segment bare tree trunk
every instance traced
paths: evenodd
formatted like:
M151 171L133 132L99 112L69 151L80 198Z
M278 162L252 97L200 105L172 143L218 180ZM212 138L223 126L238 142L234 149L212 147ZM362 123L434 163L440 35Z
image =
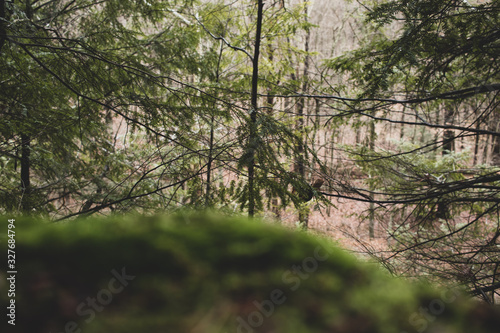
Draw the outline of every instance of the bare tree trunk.
M452 130L445 130L443 134L443 146L442 155L445 155L453 151L454 151L454 134ZM453 116L454 118L454 111L451 109L446 109L445 112L444 122L445 126L448 125L453 125L454 121Z
M356 129L356 133L355 142L357 146L361 141L361 126L357 126Z
M485 164L490 162L489 156L491 155L489 154L490 148L490 140L492 137L491 135L487 135L485 145L483 151L483 163L485 163Z
M211 119L210 128L209 149L208 159L207 166L206 192L205 195L205 207L209 207L211 204L210 195L211 197L211 177L213 160L213 156L214 134L214 114L212 114Z
M440 124L441 114L441 110L438 110L436 113L436 118L435 122L436 124ZM436 131L435 134L434 138L434 142L439 142L439 131Z
M248 174L248 214L251 218L255 214L256 196L256 190L254 182L255 180L255 157L257 146L257 118L258 106L257 102L258 84L258 77L259 63L258 65L260 50L263 13L263 0L257 0L258 11L257 16L255 43L253 61L252 85L251 90L250 130L248 148L249 155Z
M401 118L400 135L400 139L401 141L404 137L405 123L404 125L405 120L406 110L406 105L403 105L403 108Z
M1 56L2 49L5 43L6 39L6 13L5 0L0 0L0 54Z
M209 207L211 204L210 195L211 197L211 191L212 181L211 177L212 173L213 155L214 139L214 123L215 119L214 110L212 113L210 123L209 152L207 166L207 178L206 182L205 203L205 207ZM224 43L220 42L220 48L219 57L217 65L216 76L216 82L219 82L220 72L220 65L222 57L223 49L223 44ZM214 108L216 107L216 103L214 100Z
M499 136L492 135L491 159L491 163L496 166L500 165L500 141L498 137ZM500 124L498 115L495 113L493 114L492 123L492 129L493 131L498 133L498 132L500 128Z
M374 201L370 202L369 215L369 236L372 240L375 236L374 230L375 222L375 206L373 202ZM369 146L371 151L374 151L375 147L376 134L375 129L375 122L371 120L370 125L370 134L369 141L370 139ZM373 191L374 189L372 185L370 185L370 191ZM373 199L372 196L371 199Z
M476 134L475 138L474 153L473 164L474 166L478 163L480 139L480 135L478 134ZM481 129L480 128L481 119L477 118L479 119L476 119L475 129L477 130ZM476 110L476 113L479 113L479 110Z
M304 161L308 160L305 154L305 125L304 123L305 99L301 97L298 101L297 109L298 116L296 125L300 136L300 141L297 147L297 154L295 164L295 171L302 180L306 179ZM304 48L306 55L304 62L303 73L302 78L303 82L302 89L302 93L306 93L308 86L308 75L310 58L307 54L309 51L310 31L308 30L305 36L305 43ZM308 221L309 213L305 207L299 207L299 223L304 229L308 229ZM307 21L308 9L307 2L305 4L304 9L306 16Z
M442 154L443 156L449 154L455 150L455 138L453 130L446 129L443 134L443 145ZM436 217L442 219L447 219L449 216L449 210L448 203L441 201L437 202L437 210ZM445 110L444 121L444 125L454 125L454 114L455 116L454 110L450 108Z
M22 211L25 213L30 213L33 208L32 195L31 181L30 177L31 161L31 139L30 135L24 132L25 133L21 133L21 169L20 173L22 194L21 205ZM33 15L31 5L31 1L26 1L26 14L27 18L31 20ZM27 110L22 116L25 121L29 118L29 114Z
M21 188L23 192L22 197L22 205L21 205L23 213L29 213L32 209L31 191L30 172L31 163L30 156L31 151L30 142L31 140L29 135L23 134L21 136L21 169L20 173L21 181Z

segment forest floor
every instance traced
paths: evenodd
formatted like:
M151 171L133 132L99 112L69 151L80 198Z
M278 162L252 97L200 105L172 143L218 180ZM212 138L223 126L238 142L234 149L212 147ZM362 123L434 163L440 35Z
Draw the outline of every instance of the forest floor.
M369 205L364 203L343 199L331 199L333 206L327 207L312 207L310 211L308 227L309 231L316 234L328 237L339 243L340 246L361 256L365 256L367 253L388 250L387 234L379 224L375 222L375 238L369 238L369 223L368 218L366 218ZM275 219L276 222L291 228L297 228L298 220L298 213L286 210L281 212L281 217Z

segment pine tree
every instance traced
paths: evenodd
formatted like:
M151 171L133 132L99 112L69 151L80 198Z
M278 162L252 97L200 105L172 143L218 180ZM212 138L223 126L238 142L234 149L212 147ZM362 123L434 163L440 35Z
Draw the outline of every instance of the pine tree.
M491 302L496 291L500 288L498 281L500 254L497 241L500 231L497 217L500 201L498 168L495 162L478 165L477 150L481 142L489 142L500 135L497 128L488 125L495 121L499 106L500 76L498 54L500 39L500 4L497 0L481 2L428 0L424 1L406 1L397 0L381 2L366 10L367 24L372 28L361 48L341 57L329 61L328 66L349 75L359 96L347 102L346 115L365 121L376 121L380 123L395 123L418 129L421 135L418 141L410 142L405 136L395 148L383 150L363 147L352 150L353 156L367 173L373 175L368 188L359 192L355 199L374 203L380 215L392 216L393 226L386 225L390 236L396 240L395 252L390 256L381 258L408 274L428 273L435 276L465 283L472 292ZM470 150L458 147L463 145L476 146L475 159Z

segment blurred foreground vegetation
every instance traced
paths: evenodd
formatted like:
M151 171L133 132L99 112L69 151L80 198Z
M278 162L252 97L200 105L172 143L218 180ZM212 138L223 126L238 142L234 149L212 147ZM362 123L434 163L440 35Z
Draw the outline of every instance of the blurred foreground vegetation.
M498 332L500 314L493 307L471 300L457 292L411 283L391 277L374 264L362 263L327 240L276 226L244 219L218 217L210 214L184 214L167 217L159 216L151 217L137 216L82 219L70 222L54 223L24 218L16 221L16 324L8 332L239 332L427 332ZM1 244L6 249L6 226L2 220ZM7 293L2 292L0 300L4 309L7 305ZM1 281L6 282L3 270Z

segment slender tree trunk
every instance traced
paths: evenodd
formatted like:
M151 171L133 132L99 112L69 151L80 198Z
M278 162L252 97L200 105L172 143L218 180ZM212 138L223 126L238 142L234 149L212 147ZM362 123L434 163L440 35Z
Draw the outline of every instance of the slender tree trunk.
M443 156L449 154L455 150L455 138L453 130L445 130L443 134L443 145L442 154ZM449 217L449 212L448 203L441 201L437 202L437 211L436 216L437 218L446 219ZM446 125L453 125L454 121L454 110L450 108L445 110L444 123Z
M312 143L313 143L312 149L315 151L321 147L321 136L322 135L318 134L320 127L320 101L319 99L315 99L315 107L314 128L314 135ZM332 144L333 146L333 141Z
M474 153L473 164L474 166L477 165L478 161L479 145L480 134L476 134L475 138ZM479 130L479 126L477 124L476 126L476 130Z
M296 124L299 135L300 136L298 146L296 147L297 151L295 167L297 173L302 180L306 179L305 171L305 167L304 163L307 159L305 155L305 124L304 119L305 103L306 103L304 98L299 98L297 106L297 110L298 116ZM302 78L303 82L302 89L302 93L306 93L308 86L309 56L306 54L304 61L303 73ZM299 207L299 222L303 229L308 229L308 221L309 213L305 207ZM309 50L310 31L306 32L304 49L307 54ZM308 9L307 3L305 3L304 12L305 10L307 21Z
M452 130L445 130L443 134L443 146L442 155L445 155L453 151L454 151L454 134ZM445 111L445 117L444 119L445 125L453 125L454 121L453 116L454 118L454 112L452 109L448 109L446 110Z
M24 213L30 213L33 208L31 182L30 176L31 162L31 138L29 134L22 132L21 135L21 171L20 171L22 195L21 208ZM33 15L32 10L31 1L26 1L26 14L27 18L31 20ZM27 124L29 117L29 113L26 111L22 116L22 117Z
M257 16L256 31L254 52L253 61L252 85L251 90L250 130L248 148L249 155L248 174L248 214L250 217L254 216L255 212L257 190L255 186L255 157L257 146L257 119L258 105L257 101L258 85L259 56L260 52L261 37L263 14L263 0L257 0L258 11Z
M492 136L492 141L493 145L492 150L492 161L491 159L492 164L496 166L500 165L500 141L498 137L496 136ZM498 133L500 125L498 121L496 115L495 118L495 125L494 131Z
M485 145L483 151L483 163L489 163L490 161L489 156L490 158L490 140L492 137L492 135L487 135Z
M413 126L413 130L411 142L414 143L416 142L418 127L419 126ZM415 117L414 121L417 122L419 121L417 114L416 116L415 114Z
M211 204L210 197L211 193L211 178L213 159L213 155L214 133L214 114L212 114L211 118L210 129L209 148L209 152L207 166L207 177L206 184L205 203L205 207L209 207Z
M272 198L271 199L271 210L275 217L278 222L281 218L280 206L278 197L274 197ZM266 98L266 112L271 116L272 116L274 107L275 99L273 95L268 93L267 97ZM268 45L269 49L269 61L272 63L274 59L274 53L275 49L270 45L272 44ZM286 100L285 103L287 103ZM286 110L286 105L285 108Z
M33 1L27 0L25 0L26 6L25 11L26 9L26 15L29 20L32 20L33 16L33 9L32 5Z
M356 146L360 143L361 139L361 126L357 126L356 129L356 133L355 142Z
M400 139L401 141L404 137L405 127L404 120L405 122L406 107L407 106L403 105L403 108L401 116L401 123L402 121L400 128Z
M208 207L212 204L210 199L211 193L212 179L211 179L213 159L214 135L214 125L215 119L214 110L212 112L210 123L209 152L207 166L207 177L206 184L205 203L205 207ZM220 66L222 57L223 49L223 44L221 40L220 45L220 49L216 73L216 82L219 83L220 73ZM216 108L216 102L214 102L214 108Z
M22 205L21 205L23 213L29 213L32 209L31 191L30 174L30 168L31 164L30 155L31 151L30 142L31 140L29 135L23 134L21 136L21 170L20 174L21 178L21 187L23 192L22 197Z
M5 0L0 0L0 54L1 56L3 46L4 46L6 39L6 13Z
M474 154L473 164L474 166L478 163L479 151L480 139L480 135L478 134L477 133L475 137ZM478 130L480 129L481 119L476 119L475 129ZM479 113L479 111L476 112Z
M375 236L374 230L375 222L375 206L373 202L373 198L371 194L370 193L370 198L372 199L370 203L369 214L369 236L372 240ZM370 125L370 141L369 146L371 151L374 151L375 147L376 134L375 129L375 122L371 120ZM373 185L370 185L370 191L373 191L374 189Z
M442 124L440 123L441 115L441 110L438 110L436 113L436 118L435 123L438 124ZM436 131L435 133L434 140L435 142L439 142L439 131Z

